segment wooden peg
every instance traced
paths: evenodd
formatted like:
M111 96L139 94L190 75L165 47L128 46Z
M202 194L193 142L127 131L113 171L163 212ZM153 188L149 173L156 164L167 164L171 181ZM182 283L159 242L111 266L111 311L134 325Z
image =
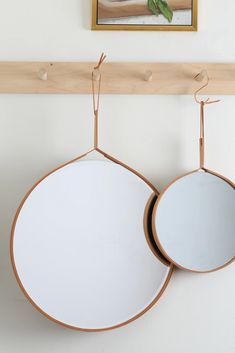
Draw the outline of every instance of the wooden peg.
M205 79L204 78L208 76L207 73L207 71L206 70L202 70L202 71L198 73L198 74L194 76L194 78L197 82L201 82Z
M144 79L146 80L144 81L151 82L152 81L153 75L152 71L151 70L147 70L145 73Z
M38 73L38 76L41 80L46 81L48 78L48 72L43 68L41 68Z

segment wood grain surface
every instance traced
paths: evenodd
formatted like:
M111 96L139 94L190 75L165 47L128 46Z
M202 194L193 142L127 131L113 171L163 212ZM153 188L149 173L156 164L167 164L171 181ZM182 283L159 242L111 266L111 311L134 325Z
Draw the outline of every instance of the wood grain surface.
M193 94L204 82L197 82L193 77L203 70L207 70L210 79L210 83L202 92L202 94L235 94L235 82L234 77L235 67L235 63L162 63L140 62L109 62L103 64L101 69L102 75L102 81L101 94L108 94ZM80 62L0 62L0 93L44 93L91 94L91 73L94 67L98 63ZM48 79L44 81L38 77L38 73L42 68L46 70L48 74ZM145 81L146 71L152 71L152 79L149 83Z

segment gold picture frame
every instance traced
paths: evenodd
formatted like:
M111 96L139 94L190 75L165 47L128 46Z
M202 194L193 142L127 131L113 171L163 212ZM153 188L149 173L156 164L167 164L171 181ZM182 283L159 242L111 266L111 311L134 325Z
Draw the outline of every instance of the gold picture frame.
M136 0L136 5L133 1L113 0L92 0L92 30L137 30L160 31L197 31L198 25L198 0L167 0L167 1L174 11L187 9L191 10L191 23L187 24L157 24L144 23L140 24L132 23L124 23L122 17L126 18L128 17L135 18L135 23L139 16L140 18L142 13L146 17L152 13L148 9L146 0L146 5L144 0ZM102 12L103 19L99 17L99 12ZM133 11L134 5L136 10ZM123 16L121 12L123 8Z

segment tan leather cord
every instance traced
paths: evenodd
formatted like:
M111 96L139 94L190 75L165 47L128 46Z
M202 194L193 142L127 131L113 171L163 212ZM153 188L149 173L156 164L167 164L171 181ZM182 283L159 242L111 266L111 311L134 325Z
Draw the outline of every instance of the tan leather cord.
M103 53L102 52L100 59L98 63L94 68L95 70L100 68L100 67L105 60L106 59L106 55Z
M194 98L196 102L196 103L200 104L200 138L199 142L200 148L200 169L205 169L205 136L204 117L204 109L205 105L216 103L221 101L219 100L210 100L210 98L208 98L205 100L199 100L197 97L198 93L204 88L208 86L210 80L207 71L206 74L207 82L194 93Z
M98 63L94 68L94 70L92 73L92 88L93 100L94 120L94 150L97 150L98 146L98 141L99 143L98 136L98 117L99 109L100 97L101 79L101 75L100 70L99 72L100 67L106 58L106 54L105 56L103 52ZM96 81L94 77L94 73L95 69L96 71L98 70L99 75L97 83L98 87L97 88L97 96L96 98L95 87L95 83Z
M101 82L101 78L100 76L98 83L98 87L97 100L96 102L95 91L95 87L94 78L92 78L92 82L93 100L94 120L94 149L97 149L98 147L98 120L99 104L100 92ZM93 72L92 75L93 77Z
M200 169L202 169L204 168L205 156L205 142L204 135L205 137L204 128L204 105L205 105L204 101L201 101L200 104Z

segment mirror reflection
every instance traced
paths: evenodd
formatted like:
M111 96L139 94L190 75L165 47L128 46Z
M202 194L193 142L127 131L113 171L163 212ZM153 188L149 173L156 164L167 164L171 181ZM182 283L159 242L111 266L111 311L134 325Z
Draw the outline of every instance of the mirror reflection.
M209 172L199 171L187 175L179 179L168 187L159 199L155 207L153 215L153 226L155 239L160 249L167 258L172 261L179 267L189 270L201 272L213 271L224 266L234 259L235 253L235 198L234 185L215 175Z

